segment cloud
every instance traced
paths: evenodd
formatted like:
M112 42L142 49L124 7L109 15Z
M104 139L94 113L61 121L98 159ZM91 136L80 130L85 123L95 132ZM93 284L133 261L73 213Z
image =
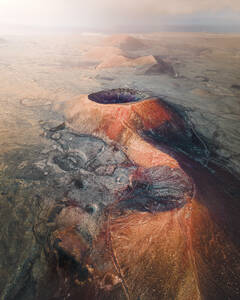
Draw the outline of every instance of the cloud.
M240 1L238 0L180 0L130 0L132 1L126 0L117 1L111 0L103 0L99 1L95 8L99 9L99 3L102 9L102 10L114 13L122 13L134 15L146 15L177 14L189 14L194 13L200 11L210 11L208 10L216 11L226 9L236 10L240 10ZM89 0L92 5L97 1L93 0Z
M215 13L225 11L240 12L240 0L152 0L0 0L0 18L1 22L5 21L16 24L20 24L71 25L83 25L88 26L100 24L110 25L117 24L146 22L146 20L156 19L162 16L169 16L190 15L199 12L211 12Z

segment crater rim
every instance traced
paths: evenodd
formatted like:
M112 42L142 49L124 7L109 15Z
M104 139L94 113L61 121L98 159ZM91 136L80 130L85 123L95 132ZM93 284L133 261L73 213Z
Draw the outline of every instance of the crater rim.
M136 89L126 88L117 88L115 89L108 89L104 90L94 93L92 93L88 95L88 99L99 104L129 104L138 102L146 100L152 97L151 96L150 94L146 92L137 90Z

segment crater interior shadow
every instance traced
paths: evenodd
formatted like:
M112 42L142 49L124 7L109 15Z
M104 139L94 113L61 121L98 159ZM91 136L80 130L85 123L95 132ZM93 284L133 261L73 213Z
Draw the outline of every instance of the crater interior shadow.
M135 90L133 89L119 88L117 89L105 90L95 93L90 94L88 97L91 100L97 103L104 104L118 104L134 102L140 101L146 99L150 97L147 93Z

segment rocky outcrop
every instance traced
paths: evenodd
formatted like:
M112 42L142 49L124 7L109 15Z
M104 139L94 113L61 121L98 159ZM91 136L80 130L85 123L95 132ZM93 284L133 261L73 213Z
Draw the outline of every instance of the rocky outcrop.
M236 84L235 84L230 87L237 90L240 90L240 85Z
M155 57L157 63L152 66L148 69L146 70L144 74L147 75L157 75L166 74L176 78L177 74L170 62L168 62L164 60L159 57Z

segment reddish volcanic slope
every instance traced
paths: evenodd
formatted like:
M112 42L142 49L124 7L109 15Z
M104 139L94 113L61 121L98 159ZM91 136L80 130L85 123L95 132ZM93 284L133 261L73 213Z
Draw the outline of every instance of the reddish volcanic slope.
M173 158L155 147L146 141L140 136L139 132L150 130L163 130L170 133L172 131L176 133L184 130L184 123L176 113L172 111L158 98L143 99L142 101L135 101L135 94L131 95L131 90L126 94L119 92L119 94L102 94L82 95L71 101L67 102L65 112L67 123L70 127L79 132L89 134L95 135L104 139L108 142L114 142L123 147L128 157L139 166L148 167L152 167L165 164L171 167L179 167L178 162ZM130 102L125 102L124 97L130 97Z
M88 279L84 280L84 284L80 283L74 291L76 298L91 299L202 299L237 299L239 295L239 243L238 236L239 222L238 218L239 204L235 196L228 194L224 186L234 182L232 176L215 167L215 176L199 164L180 154L174 158L155 143L145 138L144 133L150 131L158 132L162 135L180 136L186 134L186 125L180 116L163 101L132 90L117 89L88 95L83 95L66 104L66 117L68 125L77 132L95 135L122 148L137 168L131 174L130 186L111 204L97 223L100 228L91 243L92 250L77 230L82 224L90 226L93 232L96 225L79 207L65 208L59 218L60 228L56 231L53 239L58 239L60 249L72 257L88 271ZM226 185L219 183L219 178L224 178Z

